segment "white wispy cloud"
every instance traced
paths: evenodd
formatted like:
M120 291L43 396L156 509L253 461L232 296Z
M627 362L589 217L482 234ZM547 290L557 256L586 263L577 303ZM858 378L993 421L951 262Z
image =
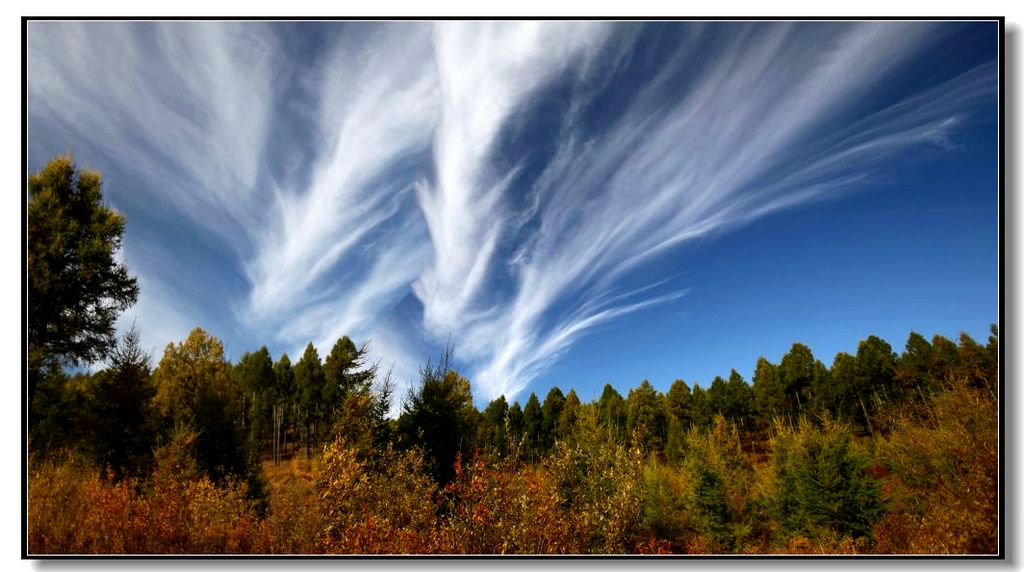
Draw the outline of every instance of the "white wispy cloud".
M254 254L244 265L252 285L244 315L248 322L275 329L282 340L315 339L318 346L328 346L340 335L359 335L369 330L374 319L414 281L429 251L420 219L407 213L413 206L414 179L393 173L403 160L428 150L437 116L437 81L430 58L430 27L422 24L376 28L359 46L340 41L328 57L318 79L320 139L327 145L308 186L278 189L265 232L256 238ZM352 268L352 260L361 254L373 259L368 268ZM384 224L392 224L385 239L373 239Z
M920 23L804 24L682 26L673 52L643 55L639 26L592 22L502 22L382 23L332 27L309 53L287 42L288 34L270 24L201 22L160 24L32 22L28 34L30 136L42 124L53 137L68 136L145 183L144 198L115 188L114 202L171 218L183 217L224 245L245 288L219 304L256 336L300 351L309 339L324 353L341 335L371 341L375 359L393 367L404 385L414 379L424 351L449 337L484 397L515 396L594 327L686 295L672 276L640 276L644 264L684 242L787 208L838 196L876 176L888 157L907 149L952 149L965 112L994 91L992 66L977 69L900 101L883 101L878 92L929 42L939 41L938 27ZM207 317L189 292L168 282L166 267L174 256L189 280L188 255L168 249L141 248L127 257L143 284L139 305L121 320L145 319L144 339L178 339ZM503 146L510 133L525 129L547 88L558 85L567 110L544 148L553 151L538 168L536 150L513 155ZM650 75L631 74L626 93L593 124L601 93L626 65L642 66ZM417 323L391 320L395 306L412 292L423 307ZM283 141L307 144L309 153L287 148ZM875 96L874 111L864 111L867 96Z
M256 193L264 142L271 113L271 87L276 67L282 65L273 35L263 25L223 22L163 23L31 22L28 35L28 103L30 118L64 126L70 138L86 143L108 162L126 166L146 185L145 194L153 210L170 208L175 216L188 218L238 249L244 247L248 229L256 225L259 202L251 196Z
M846 131L831 133L828 122L860 103L858 98L881 83L924 44L933 30L924 25L868 24L835 29L834 40L809 42L797 25L742 30L709 54L709 65L683 88L672 87L673 66L668 65L602 135L588 137L568 116L558 152L535 185L536 200L532 209L538 227L515 254L514 295L504 304L493 305L484 313L473 313L467 303L488 266L501 263L490 258L504 219L499 198L488 196L487 180L482 183L484 200L461 203L442 220L457 221L458 240L435 237L436 261L448 261L449 281L464 287L441 289L445 296L432 296L426 283L417 291L426 305L427 324L437 329L449 326L464 354L481 364L475 380L489 397L517 394L590 327L683 295L681 291L633 300L603 300L622 276L672 245L779 210L837 193L861 181L882 156L902 148L942 142L971 93L993 88L966 77L868 118ZM439 160L442 171L448 156L464 157L478 151L479 138L452 139L472 148L463 155L446 150ZM453 162L452 170L476 176L485 169L466 159ZM546 77L546 67L521 70L517 77ZM569 308L553 321L550 314L558 308ZM500 181L504 173L496 172L489 181Z
M479 22L437 23L434 33L435 60L442 97L441 114L434 141L436 184L422 187L419 198L434 249L434 260L416 283L415 290L425 306L425 323L437 332L464 328L481 309L474 304L481 287L486 283L497 244L510 215L503 200L516 167L502 173L491 161L496 138L512 117L529 105L528 98L557 75L583 68L585 55L592 54L609 32L608 25L599 23Z
M272 112L271 83L281 62L275 38L264 25L221 22L166 23L92 22L30 22L27 30L29 138L42 138L44 134L61 140L49 153L71 150L90 159L83 165L107 171L106 166L118 166L121 184L105 185L106 199L118 205L148 211L150 216L166 220L187 219L231 251L239 252L247 248L247 229L258 227L261 157ZM159 272L161 265L176 265L183 270L175 277L183 282L195 278L185 255L147 244L127 244L129 270L140 278L140 301L119 320L120 330L136 322L145 344L159 354L167 342L179 339L193 327L214 320Z

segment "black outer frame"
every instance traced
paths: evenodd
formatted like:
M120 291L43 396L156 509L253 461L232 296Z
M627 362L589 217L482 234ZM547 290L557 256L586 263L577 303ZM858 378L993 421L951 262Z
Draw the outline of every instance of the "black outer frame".
M1006 223L1005 74L1005 16L927 17L902 16L760 17L725 16L721 17L611 16L550 16L544 17L514 16L458 17L400 16L304 17L300 16L234 17L201 16L197 17L153 16L139 17L21 16L21 121L22 171L21 176L22 220L22 303L21 314L22 324L27 324L27 196L28 165L27 160L27 25L29 21L370 21L624 21L759 21L997 21L999 34L998 61L998 248L999 332L1005 334L1005 231ZM446 560L450 559L507 560L560 560L564 559L619 560L667 559L672 560L875 560L1006 560L1006 453L1005 448L1006 390L1005 386L1006 358L1001 342L999 356L999 485L998 553L991 555L879 555L802 555L780 554L730 555L645 555L637 554L603 555L584 554L576 555L507 555L485 554L459 555L432 554L358 555L287 555L283 554L195 555L168 555L158 554L136 555L45 555L29 554L27 525L28 473L27 330L22 337L21 400L22 404L21 515L21 559L79 561L102 560L358 560Z

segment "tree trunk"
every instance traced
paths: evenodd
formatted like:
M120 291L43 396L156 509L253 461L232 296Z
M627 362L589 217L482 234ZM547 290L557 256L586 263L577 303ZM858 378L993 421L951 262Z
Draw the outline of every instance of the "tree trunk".
M873 436L873 430L868 412L864 403L862 395L858 398L859 400L864 414L869 434Z

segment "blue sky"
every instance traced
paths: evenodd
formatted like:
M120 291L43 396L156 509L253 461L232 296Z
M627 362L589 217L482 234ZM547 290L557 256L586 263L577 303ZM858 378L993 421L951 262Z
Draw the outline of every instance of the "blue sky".
M71 150L79 164L103 172L107 201L128 216L122 259L141 282L140 302L120 319L122 328L135 323L158 360L163 348L198 324L222 339L231 358L264 345L295 357L309 340L324 354L341 334L371 343L372 352L405 383L415 379L418 366L450 337L461 369L472 381L478 405L502 393L521 400L556 385L592 399L608 381L624 392L646 378L663 391L676 377L704 385L734 368L748 378L759 355L776 362L795 340L805 343L826 363L870 334L881 335L899 352L910 330L953 337L963 330L982 341L998 317L997 24L924 22L754 23L450 22L441 23L31 22L28 27L28 163L33 171L54 155Z

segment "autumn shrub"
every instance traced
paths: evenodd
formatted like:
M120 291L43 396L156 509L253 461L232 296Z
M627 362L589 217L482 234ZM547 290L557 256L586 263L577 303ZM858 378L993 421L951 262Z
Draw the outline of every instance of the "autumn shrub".
M656 547L669 549L683 546L688 524L685 502L685 494L686 486L681 475L670 467L653 460L646 463L643 468L643 498L641 508L641 522L646 532L653 538L660 542Z
M269 506L265 519L268 541L265 552L275 554L315 554L317 535L320 525L315 484L320 471L318 458L297 457L288 461L277 464L268 461L263 464L263 472L266 476L269 490Z
M217 487L208 478L164 480L158 476L147 482L126 479L116 482L101 474L97 468L72 454L60 459L44 461L35 465L29 473L28 521L29 551L33 554L209 554L260 552L265 543L265 531L246 494L245 487L233 482Z
M609 440L597 438L589 440L580 440L572 445L560 442L556 444L555 451L548 457L545 466L554 482L562 508L567 511L571 529L580 543L578 551L586 553L631 553L637 544L649 540L643 533L641 522L643 498L642 472L643 456L639 448L629 448Z
M998 547L998 431L997 400L990 391L958 380L922 404L910 404L898 412L893 431L878 444L878 455L891 474L887 480L886 497L894 507L876 528L879 551L891 553L980 554L995 553Z
M684 439L683 460L680 469L682 486L680 507L685 516L685 538L677 539L687 552L716 553L729 553L738 550L754 531L750 516L750 504L754 471L742 449L738 430L718 414L709 429L691 428Z
M773 513L780 524L783 542L802 536L812 541L847 537L870 540L873 526L885 513L879 483L867 472L871 457L852 439L849 427L828 419L817 425L804 418L794 427L778 424L772 441L774 488L769 493Z
M506 554L554 554L580 552L582 548L574 534L567 514L560 505L560 498L554 482L543 468L524 466L510 458L500 459L490 466L482 457L476 457L467 463L457 462L454 468L454 479L441 491L442 514L440 527L437 534L439 551L447 553Z
M317 550L328 553L409 553L432 552L431 534L435 526L436 506L433 500L435 485L426 471L422 453L416 449L400 452L387 447L372 466L360 459L358 451L347 446L343 438L338 438L325 448L321 472L316 483L317 505L321 521L317 535Z

